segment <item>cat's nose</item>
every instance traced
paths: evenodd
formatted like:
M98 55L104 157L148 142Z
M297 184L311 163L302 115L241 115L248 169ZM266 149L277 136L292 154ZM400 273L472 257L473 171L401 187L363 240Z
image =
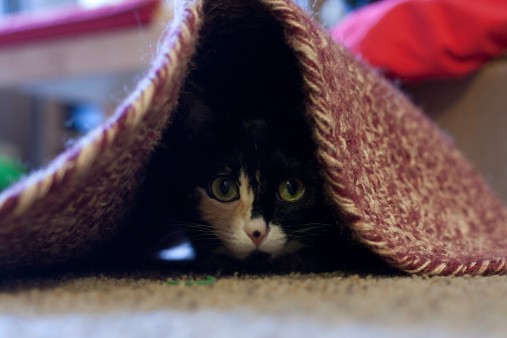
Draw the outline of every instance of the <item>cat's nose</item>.
M264 220L252 220L249 224L245 226L244 230L247 235L252 241L256 247L259 247L260 245L266 237L268 232L267 230L267 226Z
M247 234L252 241L255 245L256 247L260 246L260 245L266 236L267 235L266 231L262 231L256 230L252 232L248 232L247 230Z

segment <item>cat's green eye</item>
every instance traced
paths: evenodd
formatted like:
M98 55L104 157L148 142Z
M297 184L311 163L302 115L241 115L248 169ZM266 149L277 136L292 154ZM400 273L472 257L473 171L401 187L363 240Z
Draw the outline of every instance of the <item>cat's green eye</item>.
M225 202L230 202L239 199L239 190L238 186L236 182L230 178L226 177L219 177L212 181L210 188L211 196L220 201Z
M305 192L305 186L301 180L294 178L290 178L292 179L287 179L282 181L279 185L278 191L278 195L281 200L288 202L294 202L302 198Z

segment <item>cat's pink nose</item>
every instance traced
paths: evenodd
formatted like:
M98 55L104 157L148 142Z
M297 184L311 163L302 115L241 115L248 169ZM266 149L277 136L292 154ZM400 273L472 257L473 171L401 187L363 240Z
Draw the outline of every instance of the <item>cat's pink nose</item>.
M251 233L247 232L247 234L252 241L255 245L256 247L260 246L260 245L266 236L267 233L265 231L263 232L256 230Z
M252 241L256 247L260 246L260 245L266 237L268 232L267 231L267 227L264 221L260 222L259 221L255 222L255 221L247 225L244 229L245 232Z

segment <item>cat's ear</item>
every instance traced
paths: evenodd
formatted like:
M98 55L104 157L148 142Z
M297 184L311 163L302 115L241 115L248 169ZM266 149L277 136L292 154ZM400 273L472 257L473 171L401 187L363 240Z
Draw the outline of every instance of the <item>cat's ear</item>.
M209 128L210 123L214 120L215 115L205 97L205 94L202 89L193 83L189 83L181 94L179 103L178 116L182 132L186 134L187 137L194 138L196 134L198 134Z

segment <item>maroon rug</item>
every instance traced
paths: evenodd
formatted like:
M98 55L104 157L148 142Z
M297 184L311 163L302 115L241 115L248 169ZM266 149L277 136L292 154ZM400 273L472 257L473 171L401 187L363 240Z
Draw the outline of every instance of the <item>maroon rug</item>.
M170 122L187 69L204 24L207 30L222 26L223 19L233 15L246 15L241 6L263 6L266 19L283 27L286 41L297 57L304 81L309 122L314 128L318 151L329 193L337 207L347 214L352 229L358 239L393 265L408 272L436 275L480 275L505 273L507 253L507 212L479 175L448 138L402 94L374 71L353 57L343 48L334 44L325 32L289 0L176 1L174 19L170 22L151 70L111 119L57 158L45 169L33 174L0 195L0 269L6 271L37 266L46 266L78 256L103 242L122 229L126 210L131 207L147 160L159 141L162 129Z

